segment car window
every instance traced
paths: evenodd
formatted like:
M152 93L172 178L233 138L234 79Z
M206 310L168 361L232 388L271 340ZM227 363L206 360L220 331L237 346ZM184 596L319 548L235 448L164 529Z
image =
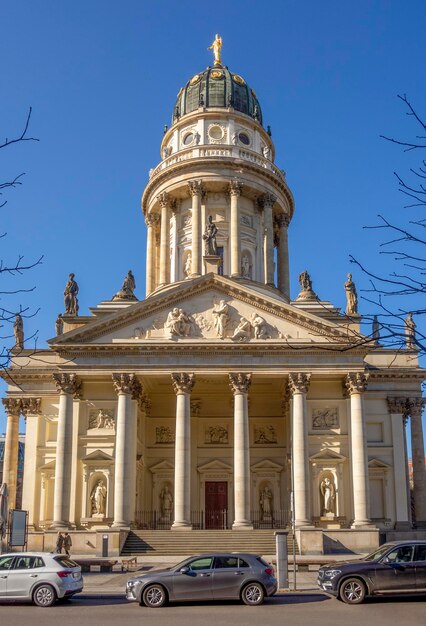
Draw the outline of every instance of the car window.
M409 545L410 546L400 546L392 550L388 554L386 558L387 562L401 563L405 563L413 561L413 553L414 551L413 546Z
M251 566L246 562L246 561L241 558L239 558L239 567L242 568L247 568Z
M21 557L17 557L16 561L15 561L13 569L20 569L18 570L27 569L32 569L34 566L35 561L35 557L23 556L19 556Z
M215 568L217 569L228 568L237 568L238 566L238 557L230 556L224 556L220 557L216 557L215 562Z
M192 571L193 570L210 569L212 566L213 557L205 557L203 558L197 559L189 563L188 565Z
M71 559L66 557L62 557L58 556L60 557L55 557L54 560L58 562L62 567L66 568L77 567L79 563L77 563Z
M417 545L415 549L416 551L414 560L417 561L426 561L426 544L422 545Z
M9 570L15 557L13 556L11 557L0 557L0 570Z

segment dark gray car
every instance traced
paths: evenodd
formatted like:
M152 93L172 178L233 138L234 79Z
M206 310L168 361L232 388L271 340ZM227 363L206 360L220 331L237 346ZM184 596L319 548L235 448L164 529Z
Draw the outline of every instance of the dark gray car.
M405 541L384 544L378 550L361 560L342 562L326 565L319 569L318 584L321 589L339 598L348 604L359 604L369 595L414 594L426 594L426 541Z
M260 556L251 554L223 553L192 556L171 568L160 570L154 570L146 574L132 578L126 584L126 596L128 600L137 601L142 605L154 608L163 607L167 601L175 602L184 601L241 600L247 605L254 606L262 604L264 597L273 595L277 589L277 583L272 566Z

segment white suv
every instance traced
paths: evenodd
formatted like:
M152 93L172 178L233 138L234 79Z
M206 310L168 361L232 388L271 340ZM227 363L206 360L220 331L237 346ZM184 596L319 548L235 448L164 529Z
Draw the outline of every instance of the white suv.
M74 594L82 592L83 587L83 580L81 574L81 567L67 556L53 553L31 552L20 552L0 555L0 599L13 600L32 600L37 606L44 607L50 606L58 599L71 598Z

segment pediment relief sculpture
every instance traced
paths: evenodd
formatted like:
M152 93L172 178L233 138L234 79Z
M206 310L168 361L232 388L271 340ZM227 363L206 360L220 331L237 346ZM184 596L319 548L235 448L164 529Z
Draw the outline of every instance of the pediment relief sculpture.
M156 444L169 444L175 442L175 435L171 427L165 426L156 427L155 435L156 433L156 441L155 439Z
M228 444L228 428L218 425L214 426L211 426L206 429L205 434L205 444Z
M254 443L259 445L272 444L277 444L277 436L276 431L273 425L270 425L265 427L255 427L254 432Z
M164 334L170 338L176 337L180 337L182 338L192 336L194 320L181 309L175 307L168 313L164 328Z
M97 411L91 411L89 415L89 429L115 429L115 422L112 410L106 409L100 409Z
M312 430L321 430L339 427L339 413L337 407L333 407L330 408L313 409L312 416Z

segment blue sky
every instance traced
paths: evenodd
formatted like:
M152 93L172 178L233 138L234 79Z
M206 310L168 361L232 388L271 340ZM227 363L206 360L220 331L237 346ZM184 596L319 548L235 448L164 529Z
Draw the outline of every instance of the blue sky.
M212 58L207 49L217 31L223 36L223 60L231 70L242 75L258 94L266 124L271 124L278 166L285 170L297 207L290 229L292 296L298 295L297 275L307 268L319 297L345 307L344 284L347 272L351 270L360 293L368 280L348 262L351 253L371 267L385 272L392 260L378 256L379 233L364 230L362 225L374 224L379 212L400 223L405 219L403 199L397 189L393 171L407 172L420 159L378 138L380 134L410 138L416 129L396 96L405 92L426 118L426 82L424 78L426 3L422 1L272 1L267 3L247 0L209 3L190 1L106 1L8 0L0 5L0 56L2 95L0 102L0 139L20 133L30 105L33 109L30 133L41 141L14 146L0 154L1 181L26 171L22 186L7 193L8 205L1 211L1 231L9 234L1 240L1 258L11 261L20 253L29 261L44 255L43 264L12 283L2 278L2 289L37 287L33 292L2 300L13 309L22 304L40 312L26 323L26 336L38 332L38 347L54 334L54 319L63 309L63 291L69 272L74 272L80 287L80 313L86 314L89 308L117 292L129 267L135 273L138 297L144 296L145 264L145 227L139 201L150 170L160 159L159 148L164 124L169 124L177 91L194 74L210 64ZM371 313L371 306L361 301L361 312Z

